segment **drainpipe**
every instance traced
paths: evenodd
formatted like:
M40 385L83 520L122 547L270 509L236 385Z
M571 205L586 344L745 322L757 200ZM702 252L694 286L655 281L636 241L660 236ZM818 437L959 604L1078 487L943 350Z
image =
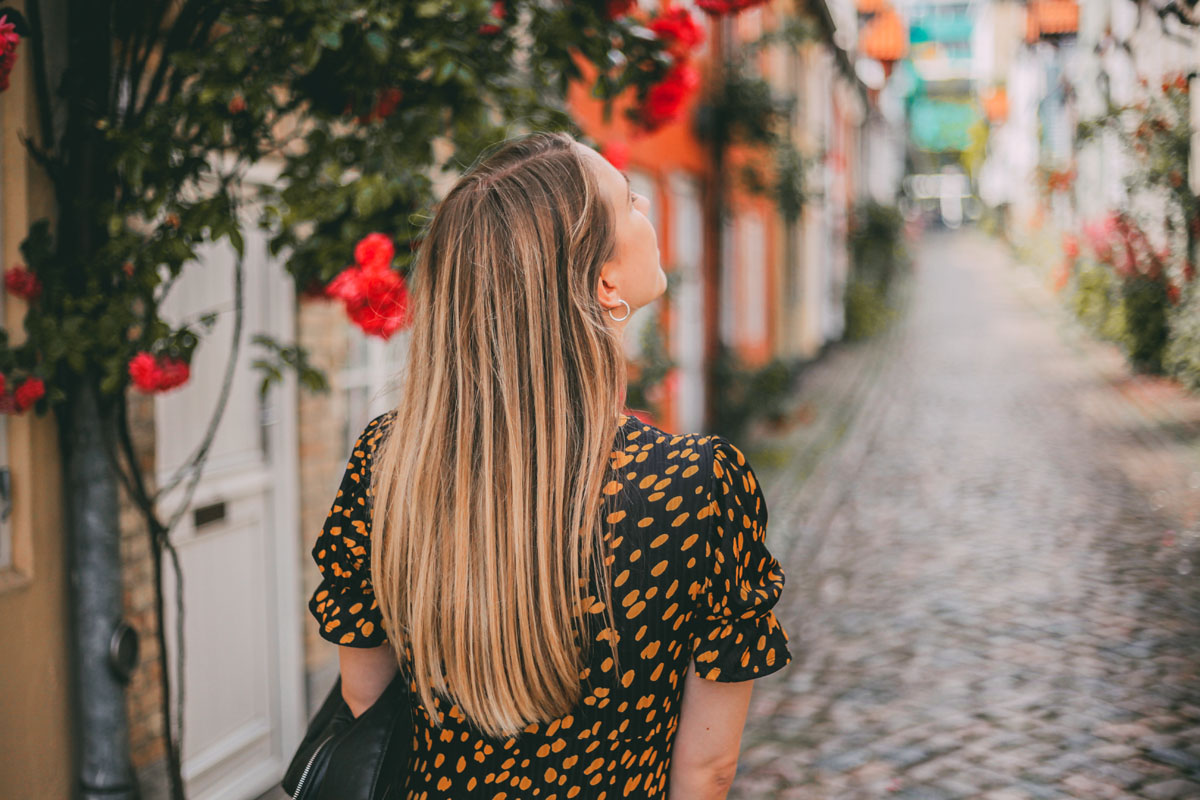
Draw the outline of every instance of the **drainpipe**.
M138 794L130 756L129 733L124 686L137 659L137 639L133 630L122 621L122 592L118 513L118 487L103 444L102 431L112 431L113 414L101 412L91 381L80 381L71 403L60 419L64 454L64 486L67 499L68 533L68 562L72 632L72 666L77 742L77 786L81 800L135 800Z
M123 605L117 476L104 443L114 441L115 410L123 398L100 398L97 375L90 372L64 386L69 399L57 412L65 500L74 732L73 797L77 800L135 800L140 796L132 766L125 686L137 661L137 635L122 619ZM106 232L93 210L109 197L114 181L110 151L95 119L108 108L112 63L113 0L28 0L27 9L45 35L44 60L50 78L47 89L52 131L44 131L66 163L65 174L55 182L56 246L68 291L82 293L87 270L77 265L88 265L106 242Z

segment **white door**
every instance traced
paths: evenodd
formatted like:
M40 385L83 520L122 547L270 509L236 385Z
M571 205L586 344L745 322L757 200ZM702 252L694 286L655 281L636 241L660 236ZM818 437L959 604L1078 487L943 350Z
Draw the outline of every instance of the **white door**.
M704 286L702 278L703 256L702 208L699 188L695 178L678 172L670 177L672 223L671 228L673 264L679 275L672 299L671 355L678 368L675 421L680 432L700 431L704 424L705 392L705 329Z
M236 800L256 797L278 780L305 727L297 511L296 383L293 375L260 400L258 373L250 366L258 351L249 338L260 331L286 343L294 340L293 287L281 264L269 258L263 234L246 225L243 339L230 398L194 499L171 536L180 556L184 601L184 717L182 769L189 799ZM199 262L186 268L163 310L173 322L216 310L218 322L196 350L189 382L181 389L160 396L156 402L157 469L160 482L173 474L199 444L220 391L233 333L233 249L225 245L203 251ZM169 565L165 571L166 620L172 681L177 673L175 581ZM168 513L181 500L177 491L163 503Z

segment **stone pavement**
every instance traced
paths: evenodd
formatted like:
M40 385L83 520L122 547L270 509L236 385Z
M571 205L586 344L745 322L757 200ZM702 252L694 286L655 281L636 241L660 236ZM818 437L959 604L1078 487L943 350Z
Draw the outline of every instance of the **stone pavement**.
M1038 285L999 246L975 233L929 234L920 248L906 316L877 342L836 349L806 374L797 399L813 420L761 449L749 448L770 506L769 541L786 568L789 581L777 613L792 637L793 665L757 683L732 798L849 800L876 798L1017 800L1021 798L1200 798L1200 593L1199 462L1193 444L1197 430L1185 398L1166 403L1154 386L1122 374L1110 351L1079 339Z

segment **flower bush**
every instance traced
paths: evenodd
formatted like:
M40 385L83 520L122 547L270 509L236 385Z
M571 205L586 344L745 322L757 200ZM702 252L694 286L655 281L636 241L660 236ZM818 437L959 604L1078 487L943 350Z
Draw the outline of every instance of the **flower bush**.
M1087 267L1078 271L1071 305L1088 327L1121 343L1132 365L1141 371L1176 373L1190 383L1189 375L1200 374L1200 338L1191 334L1191 319L1198 311L1192 289L1200 230L1200 201L1187 186L1186 173L1191 137L1187 78L1172 74L1161 81L1160 92L1151 92L1148 82L1142 82L1148 96L1134 104L1110 107L1105 115L1079 124L1078 135L1082 142L1105 130L1116 131L1129 154L1133 168L1125 179L1132 209L1154 209L1154 213L1114 212L1082 225L1082 237L1090 254Z

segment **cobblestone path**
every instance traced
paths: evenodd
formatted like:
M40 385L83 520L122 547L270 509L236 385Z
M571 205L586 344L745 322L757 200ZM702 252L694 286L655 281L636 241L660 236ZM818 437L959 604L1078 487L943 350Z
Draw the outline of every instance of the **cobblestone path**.
M1200 798L1200 579L1197 535L1125 476L1119 457L1131 432L1102 424L1106 388L1065 345L1053 322L1020 299L1006 255L974 233L928 236L919 252L908 312L885 341L837 358L870 376L852 423L810 474L799 475L802 458L764 473L772 548L783 560L789 579L779 613L792 638L794 664L757 683L737 781L729 797L774 799L947 798ZM842 371L824 368L800 389L817 395ZM1198 494L1200 473L1189 473Z

